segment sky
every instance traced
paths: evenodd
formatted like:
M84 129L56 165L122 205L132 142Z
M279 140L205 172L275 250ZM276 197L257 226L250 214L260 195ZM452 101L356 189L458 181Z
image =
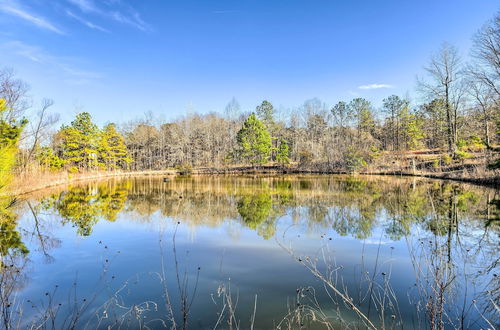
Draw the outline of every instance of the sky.
M380 107L383 98L393 94L408 95L417 102L416 75L423 75L423 67L444 41L457 46L463 58L467 61L472 35L500 9L498 0L341 1L337 0L33 0L0 0L0 68L9 68L30 85L30 93L36 106L44 97L55 101L52 111L60 114L63 122L69 121L78 112L89 111L98 123L123 122L138 118L149 111L166 120L173 120L187 113L221 111L234 96L244 111L252 111L264 98L278 107L293 108L301 105L306 99L318 98L330 105L362 96Z

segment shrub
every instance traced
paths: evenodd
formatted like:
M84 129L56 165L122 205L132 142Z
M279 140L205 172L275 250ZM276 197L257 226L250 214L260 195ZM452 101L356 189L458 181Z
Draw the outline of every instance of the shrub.
M191 175L193 170L193 168L191 164L189 163L183 163L181 164L176 166L176 170L178 171L180 175Z
M358 170L363 167L367 164L363 157L354 149L354 148L350 147L348 149L345 157L346 167L347 170L352 173Z
M74 166L73 166L69 168L68 171L70 173L74 174L79 172L79 171L78 167Z
M465 160L463 159L471 158L472 156L471 154L465 151L461 150L457 150L455 154L455 158L458 160Z
M371 160L374 160L381 156L381 151L377 146L373 145L370 148L370 155L369 155Z
M452 162L453 158L448 154L443 154L441 160L442 158L442 164L445 165L450 165Z
M469 137L467 146L470 151L477 152L485 149L487 147L486 146L483 140L479 137L475 135L473 135Z
M459 139L457 143L457 145L458 149L465 152L465 151L478 152L486 148L486 146L481 138L476 135L472 135L467 139Z

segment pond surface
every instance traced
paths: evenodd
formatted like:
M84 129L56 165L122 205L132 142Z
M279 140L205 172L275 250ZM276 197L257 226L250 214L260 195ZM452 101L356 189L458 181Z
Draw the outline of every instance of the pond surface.
M13 210L17 225L2 225L0 235L2 266L0 271L2 327L25 328L36 326L49 329L166 328L212 329L331 328L491 328L500 325L499 190L453 182L381 177L307 176L255 176L221 177L182 177L163 182L163 178L143 178L101 181L44 191L18 199Z

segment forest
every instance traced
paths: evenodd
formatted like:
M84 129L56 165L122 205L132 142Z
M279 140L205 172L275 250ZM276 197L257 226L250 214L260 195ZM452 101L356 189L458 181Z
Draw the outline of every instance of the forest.
M124 123L109 123L101 127L94 123L90 112L81 112L68 124L59 125L58 115L51 112L52 100L43 100L37 109L30 97L28 84L18 78L12 70L3 69L0 73L0 188L4 189L12 176L31 177L35 174L55 172L75 174L93 171L134 171L175 169L185 171L202 167L215 168L228 168L232 166L246 166L254 168L265 165L292 170L333 173L340 172L378 172L408 169L417 169L423 173L434 172L459 172L466 177L497 177L500 164L498 157L500 134L500 13L473 35L469 61L464 61L455 46L445 43L432 55L424 66L424 75L417 78L416 94L421 102L412 102L409 96L388 95L378 107L366 99L359 97L330 106L316 98L305 101L301 106L291 109L276 106L265 100L254 109L242 109L234 97L221 112L186 115L171 122L163 122L149 112L141 119ZM26 120L27 113L37 113Z

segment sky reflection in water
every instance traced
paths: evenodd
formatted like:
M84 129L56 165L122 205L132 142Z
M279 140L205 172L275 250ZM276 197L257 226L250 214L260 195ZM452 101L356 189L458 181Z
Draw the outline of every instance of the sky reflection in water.
M440 277L446 284L444 306L446 318L458 323L464 309L464 326L474 328L487 325L481 314L494 324L500 321L492 303L500 294L497 265L499 236L498 215L498 190L442 181L369 177L309 176L286 176L282 177L244 177L180 178L165 183L160 178L116 180L73 186L40 193L20 200L16 211L19 216L17 229L2 230L3 236L12 238L17 230L22 241L3 239L2 258L7 266L2 273L2 283L14 288L3 292L12 303L10 307L2 305L3 310L16 310L26 326L39 321L46 311L59 309L55 322L59 326L70 324L76 310L80 316L76 324L104 328L118 322L136 329L142 323L156 329L169 322L162 282L163 275L177 324L183 324L182 297L187 295L188 328L213 328L222 312L220 327L227 328L229 320L221 288L230 289L233 300L238 300L235 319L248 329L257 298L255 328L265 329L282 324L303 325L310 328L325 328L320 322L312 321L311 312L335 326L360 320L340 298L330 299L322 283L301 261L327 275L329 269L339 269L331 273L337 287L348 292L354 304L378 326L382 325L378 303L385 297L383 322L387 328L394 324L417 328L428 326L429 314L425 309L430 300L428 276L441 267Z

